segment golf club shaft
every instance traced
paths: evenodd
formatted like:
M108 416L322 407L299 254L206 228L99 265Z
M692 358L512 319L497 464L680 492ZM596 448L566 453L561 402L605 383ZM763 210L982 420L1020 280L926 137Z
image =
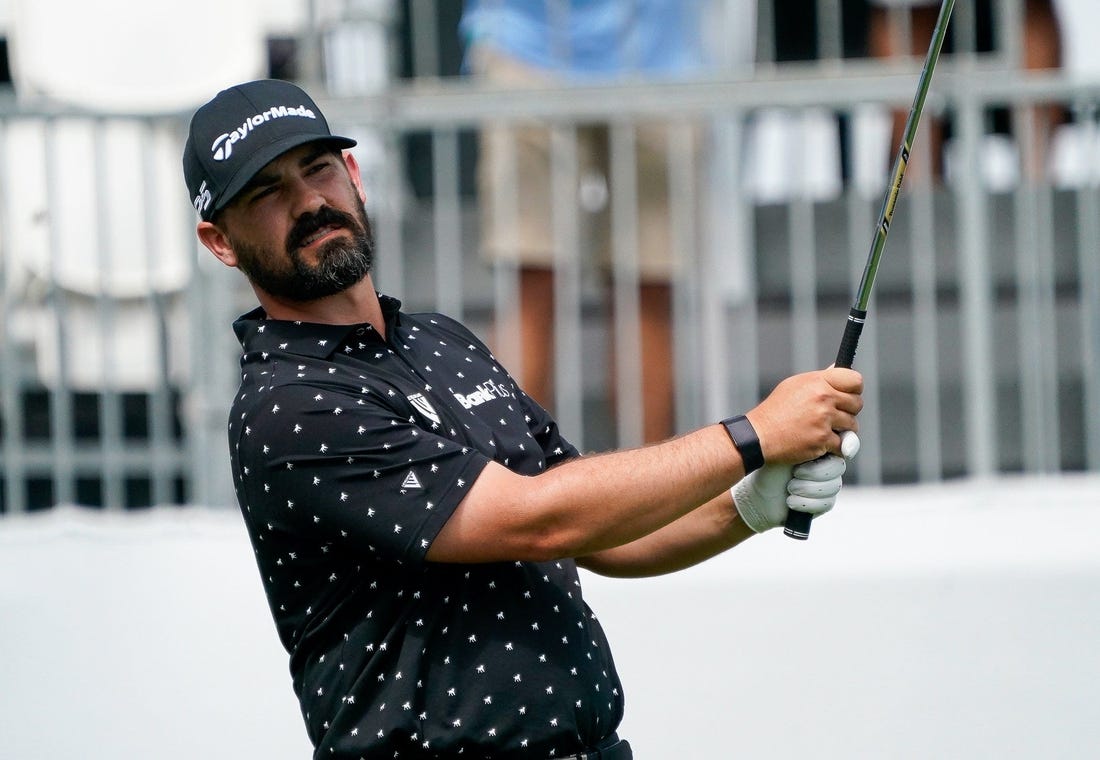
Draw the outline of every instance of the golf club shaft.
M919 79L914 100L906 121L902 141L895 159L891 179L885 194L879 218L855 301L849 313L834 366L851 368L865 322L871 294L913 144L935 67L940 55L955 0L943 0ZM812 517L809 513L789 510L784 529L786 536L802 540L809 538Z

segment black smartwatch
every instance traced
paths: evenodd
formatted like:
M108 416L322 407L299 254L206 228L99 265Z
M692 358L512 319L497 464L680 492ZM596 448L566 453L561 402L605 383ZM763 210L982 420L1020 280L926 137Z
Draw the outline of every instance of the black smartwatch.
M743 414L722 420L721 424L725 427L733 443L740 453L747 474L763 466L765 462L758 436L750 421Z

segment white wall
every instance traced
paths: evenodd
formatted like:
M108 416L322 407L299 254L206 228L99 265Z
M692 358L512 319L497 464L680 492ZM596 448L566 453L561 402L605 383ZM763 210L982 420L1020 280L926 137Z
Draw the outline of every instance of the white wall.
M13 760L186 760L232 758L306 759L312 755L293 696L285 656L277 640L239 514L195 509L135 515L103 515L84 511L56 510L41 516L0 520L0 757Z
M634 743L638 760L751 758L1091 758L1100 756L1100 540L1095 528L1100 476L1001 480L944 486L846 490L835 513L815 524L814 535L804 545L770 533L709 564L663 579L616 581L585 575L586 596L608 631L626 689L627 717L620 732ZM153 758L170 760L255 757L276 760L310 757L283 654L270 621L246 537L236 512L189 509L116 516L68 510L0 520L0 757L20 760Z
M586 581L586 596L608 630L627 693L627 715L621 732L639 744L639 760L666 758L851 759L1100 758L1100 539L1094 526L1100 504L1100 478L1025 481L1005 480L956 486L872 490L848 489L835 513L816 523L810 541L803 545L772 532L715 561L680 575L640 582Z

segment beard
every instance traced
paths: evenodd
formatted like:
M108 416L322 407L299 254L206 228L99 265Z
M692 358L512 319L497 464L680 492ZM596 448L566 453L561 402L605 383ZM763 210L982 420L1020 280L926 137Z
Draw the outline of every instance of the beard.
M373 265L374 241L371 225L363 208L357 206L355 216L324 206L315 213L300 217L288 234L285 245L286 257L282 260L270 247L231 240L238 259L237 266L255 286L278 298L295 302L307 302L337 294L356 284L369 274ZM328 242L317 251L317 261L313 265L303 259L300 247L310 236L326 226L338 226L350 232L351 239L336 239Z

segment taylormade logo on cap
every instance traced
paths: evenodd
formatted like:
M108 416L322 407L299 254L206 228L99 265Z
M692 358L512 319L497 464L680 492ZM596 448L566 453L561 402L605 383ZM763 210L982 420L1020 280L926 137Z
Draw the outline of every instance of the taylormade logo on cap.
M224 133L215 139L211 147L212 156L215 161L223 161L228 159L233 151L233 145L239 141L247 139L254 129L273 119L294 116L312 119L317 119L315 112L303 105L296 106L276 106L247 118L240 126L232 132Z
M268 79L247 82L224 89L208 102L198 108L192 117L183 153L184 178L194 207L203 219L209 221L235 197L264 166L288 151L309 142L321 141L339 150L354 147L356 140L332 134L322 111L308 94L295 84L281 80Z

